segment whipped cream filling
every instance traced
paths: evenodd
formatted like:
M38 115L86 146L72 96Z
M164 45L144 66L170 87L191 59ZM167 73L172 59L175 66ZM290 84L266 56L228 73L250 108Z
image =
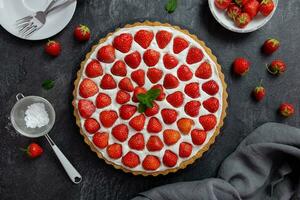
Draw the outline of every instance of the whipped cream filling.
M154 49L160 53L160 57L159 61L155 67L160 69L163 71L164 75L168 73L175 75L177 77L177 68L183 64L188 66L194 74L192 79L188 81L179 81L179 86L174 89L164 89L166 96L176 91L181 91L184 95L184 102L181 107L175 108L165 100L161 101L156 101L160 108L159 114L154 115L162 122L163 130L167 129L173 129L178 130L177 124L176 122L170 125L164 124L160 111L164 108L168 108L175 109L178 113L177 119L184 118L190 118L195 122L193 129L203 129L198 120L199 116L209 114L211 113L203 107L202 102L212 96L202 91L201 87L203 83L212 80L216 81L219 86L219 91L215 96L219 101L220 106L217 112L213 113L217 119L217 124L215 128L207 132L207 137L205 141L202 145L193 145L190 134L185 135L181 133L181 137L176 144L169 146L165 144L161 151L149 151L146 147L141 151L139 151L132 149L128 146L128 141L137 131L130 127L128 124L128 120L123 120L119 117L114 124L115 125L123 123L128 125L129 132L127 140L123 142L118 141L111 133L112 128L104 128L99 120L99 113L104 110L115 110L117 113L121 105L115 101L116 94L119 89L117 88L110 90L104 90L99 87L102 76L95 78L89 78L97 84L99 88L99 92L103 92L107 94L111 97L112 103L108 106L104 108L96 110L91 117L97 120L101 126L100 132L109 132L109 144L117 143L122 144L123 156L129 151L136 153L140 158L140 164L134 168L129 168L122 164L121 158L117 159L113 159L109 157L106 151L106 148L102 149L95 147L107 160L117 165L119 165L132 171L143 171L151 173L155 171L148 171L143 168L142 162L147 155L155 155L160 159L161 163L160 167L155 172L179 167L181 163L190 159L207 144L214 133L219 123L223 108L223 88L216 65L206 52L202 46L191 37L171 27L159 26L136 26L131 28L123 28L114 33L103 43L98 45L85 64L79 84L84 78L88 78L85 73L85 69L87 65L92 59L96 59L97 52L101 47L112 43L114 38L122 33L130 33L133 37L137 31L142 29L146 30L153 31L154 37L148 49ZM200 62L191 65L186 63L186 58L189 48L194 46L202 50L204 57ZM212 77L208 79L200 79L195 76L195 72L199 65L205 61L211 64L212 70ZM159 48L155 38L156 33L161 30L172 32L173 36L169 44L163 49ZM195 117L191 117L186 114L184 110L184 105L191 100L199 100L201 104L199 115ZM195 82L199 83L200 93L200 97L196 99L193 99L184 93L184 86L191 82ZM173 167L168 167L163 164L162 160L165 150L170 150L178 155L178 159L177 164ZM173 53L173 39L176 37L182 37L190 43L189 47L178 54ZM171 69L165 69L163 62L163 54L169 53L176 56L179 62L175 68ZM131 50L127 53L123 53L117 50L116 51L116 60L123 60L126 55L131 53L137 51L142 55L146 50L133 40ZM193 147L191 155L186 158L181 158L179 155L179 146L181 142L189 142ZM144 133L145 145L151 135L157 135L163 142L163 131L159 133L149 133L146 129L150 117L146 117L145 125L143 130L138 132ZM114 76L110 71L114 63L101 63L104 74L111 74L117 83L124 77ZM138 68L134 69L127 67L127 76L137 69L143 69L146 74L148 67L142 60ZM82 98L79 94L79 86L77 89L77 99L75 99L76 105L77 107L79 99L86 99L95 102L97 95L87 98ZM83 132L89 139L92 142L93 135L88 133L84 127L84 118L80 117L80 121ZM154 85L150 81L146 75L144 88L148 90ZM163 77L159 82L154 84L159 84L163 85ZM130 100L127 104L138 105ZM140 114L137 111L132 117ZM138 85L133 80L134 87Z

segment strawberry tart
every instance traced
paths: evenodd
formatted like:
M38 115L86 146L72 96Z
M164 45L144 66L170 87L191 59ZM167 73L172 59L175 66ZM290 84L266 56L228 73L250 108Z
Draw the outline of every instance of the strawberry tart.
M187 31L172 25L146 21L146 22L128 25L109 34L95 45L82 63L75 82L73 106L77 124L85 141L98 156L118 169L135 174L152 175L166 174L183 168L192 163L204 153L215 140L223 123L227 101L226 86L221 68L216 59L202 41Z

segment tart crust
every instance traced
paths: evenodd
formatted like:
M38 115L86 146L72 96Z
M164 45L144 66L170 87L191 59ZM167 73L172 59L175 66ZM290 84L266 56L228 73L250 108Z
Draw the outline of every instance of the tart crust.
M227 86L224 79L224 75L221 70L221 66L218 64L217 59L212 53L211 49L207 47L203 41L198 39L197 36L190 33L186 30L182 29L177 26L173 26L167 23L154 22L149 21L139 22L132 24L126 24L123 28L130 28L138 26L160 26L171 27L189 36L202 46L208 55L213 61L217 65L218 75L221 81L223 87L222 102L223 102L222 107L222 112L219 120L220 120L212 136L209 140L207 144L202 148L193 156L187 160L182 162L178 167L174 168L168 169L161 171L148 172L144 171L132 171L122 166L116 164L108 160L103 156L101 152L97 151L93 144L84 133L81 126L80 121L80 116L75 101L77 98L77 93L78 87L84 67L90 56L95 50L98 45L106 41L108 37L110 37L114 32L109 33L103 38L99 40L98 44L94 45L89 53L86 54L85 60L81 63L81 67L77 73L77 77L74 83L74 88L73 93L74 99L72 103L74 107L74 115L76 119L76 123L80 130L80 134L84 137L84 141L90 146L91 150L95 152L99 158L103 159L108 164L113 165L116 169L120 169L127 173L131 173L135 175L140 175L147 176L151 175L153 176L162 175L166 175L169 173L174 173L180 169L184 169L189 165L195 162L195 160L201 157L210 147L214 143L216 138L220 132L220 128L223 126L225 115L226 117L227 99L228 95L226 90ZM119 28L115 30L115 32L119 31L121 28Z

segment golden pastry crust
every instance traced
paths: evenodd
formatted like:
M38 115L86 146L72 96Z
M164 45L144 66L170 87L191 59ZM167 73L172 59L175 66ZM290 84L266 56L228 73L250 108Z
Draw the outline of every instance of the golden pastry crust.
M220 133L220 129L223 125L225 116L226 116L227 100L228 95L226 91L227 86L224 79L224 75L221 70L221 66L218 64L217 59L212 53L211 49L208 48L203 41L199 40L196 35L191 34L186 30L184 30L177 26L173 26L169 24L165 23L145 21L146 22L139 22L132 24L128 24L123 28L129 28L139 26L162 26L171 27L189 36L202 46L205 50L208 55L213 61L217 65L218 75L221 81L223 87L222 102L223 102L222 107L222 112L219 123L217 126L215 131L210 139L206 145L202 148L193 156L187 160L182 162L178 167L164 170L162 171L147 172L145 171L132 171L122 166L116 164L106 159L101 153L102 152L97 151L93 144L84 133L81 126L80 121L80 116L75 101L77 99L77 95L78 87L85 64L98 45L106 41L108 37L110 37L114 32L107 34L107 36L99 40L98 44L94 45L91 50L86 56L84 61L81 64L80 70L77 73L77 77L74 83L74 88L73 93L74 99L72 103L74 107L74 115L76 119L76 123L80 129L80 134L84 137L84 141L90 146L91 150L97 154L99 158L104 159L107 164L113 165L116 169L120 169L127 173L131 173L135 175L141 175L146 176L150 175L154 176L161 175L165 175L169 173L174 173L180 169L184 169L189 165L195 162L195 160L201 157L210 147L215 141L216 137ZM114 31L117 32L122 28L119 28Z

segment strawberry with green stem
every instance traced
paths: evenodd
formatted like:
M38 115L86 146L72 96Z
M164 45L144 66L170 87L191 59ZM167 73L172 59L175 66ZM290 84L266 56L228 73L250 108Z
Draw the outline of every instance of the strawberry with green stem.
M262 85L262 81L261 79L259 86L255 87L255 89L253 91L253 96L257 101L261 101L265 96L265 89Z
M265 66L267 67L267 71L273 75L279 75L285 72L286 70L286 63L285 65L284 61L280 60L275 60L270 63L272 64Z
M43 148L39 145L38 144L33 142L34 143L30 143L26 149L21 148L22 151L26 152L26 153L28 157L33 159L34 158L39 157L43 152Z

